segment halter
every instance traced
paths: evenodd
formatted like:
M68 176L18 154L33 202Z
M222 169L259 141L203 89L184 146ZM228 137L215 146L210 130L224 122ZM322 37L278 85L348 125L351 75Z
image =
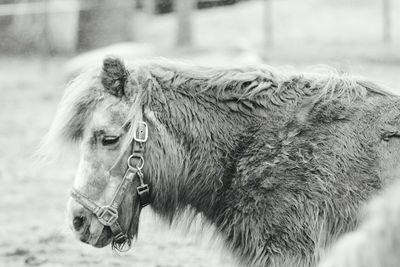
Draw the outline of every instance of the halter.
M131 245L131 241L126 233L124 233L118 221L118 208L122 202L129 187L137 177L139 181L139 185L136 189L139 198L141 209L151 203L150 202L149 185L144 183L142 169L144 165L144 160L143 156L144 152L145 144L148 138L148 128L146 123L142 121L139 123L138 128L133 138L132 145L132 152L127 161L127 169L122 180L117 189L110 204L101 206L86 196L75 189L72 189L71 195L77 202L97 216L98 220L105 226L109 226L114 236L112 246L119 251L125 251L129 249ZM123 245L125 244L129 245L126 247Z

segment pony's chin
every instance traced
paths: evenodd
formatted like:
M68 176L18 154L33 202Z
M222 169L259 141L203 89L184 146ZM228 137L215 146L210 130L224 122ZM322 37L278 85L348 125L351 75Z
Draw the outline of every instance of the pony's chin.
M111 229L108 227L103 227L102 231L100 235L95 244L92 245L97 248L101 248L106 246L110 244L111 243L113 239L113 235Z

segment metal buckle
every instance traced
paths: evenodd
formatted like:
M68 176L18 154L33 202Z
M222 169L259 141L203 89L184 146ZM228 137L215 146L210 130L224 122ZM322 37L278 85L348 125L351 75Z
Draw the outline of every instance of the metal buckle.
M113 240L116 244L120 244L124 242L128 239L127 235L121 232L122 233L117 233L119 234L115 235Z
M147 141L148 137L148 127L146 123L142 121L140 122L139 122L137 131L136 131L134 136L133 138L135 141L143 143Z
M130 155L127 161L128 167L131 169L135 169L140 171L143 168L144 164L144 159L142 155L135 153L131 155ZM136 166L132 165L131 163L132 159L138 159Z
M109 226L115 223L118 218L118 212L115 208L108 206L104 206L100 208L100 209L96 214L99 220L103 225L108 226Z
M119 252L127 252L131 247L131 242L127 235L125 234L120 233L115 236L112 242L112 249L114 249Z

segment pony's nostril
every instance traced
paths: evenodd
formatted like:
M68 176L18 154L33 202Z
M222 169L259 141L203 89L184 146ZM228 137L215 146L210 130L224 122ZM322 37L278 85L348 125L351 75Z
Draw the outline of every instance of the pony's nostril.
M84 218L86 217L80 216L76 216L75 218L74 216L73 222L73 226L76 231L79 231L82 227L84 224L86 219Z

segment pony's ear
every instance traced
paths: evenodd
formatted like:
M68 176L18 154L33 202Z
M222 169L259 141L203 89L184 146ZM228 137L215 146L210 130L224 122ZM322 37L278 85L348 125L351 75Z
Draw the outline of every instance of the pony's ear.
M127 80L129 76L129 73L121 59L114 57L109 56L104 59L103 62L101 77L101 82L105 89L110 93L118 97L121 97L125 95L125 87L127 83Z

